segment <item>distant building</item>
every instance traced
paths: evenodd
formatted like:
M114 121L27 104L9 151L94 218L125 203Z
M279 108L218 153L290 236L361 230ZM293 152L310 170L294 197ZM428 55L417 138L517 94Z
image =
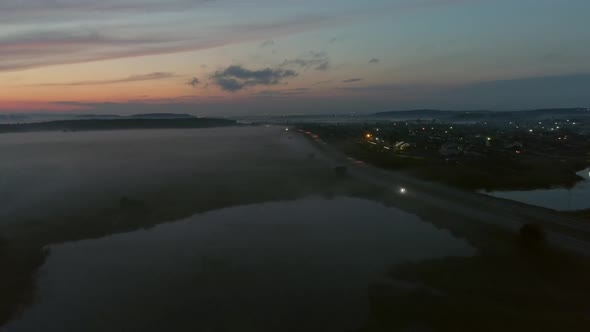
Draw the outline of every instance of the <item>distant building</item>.
M505 147L506 149L521 150L523 149L523 143L519 141L513 141L515 142L510 142L505 144Z
M411 144L403 141L402 141L395 143L395 149L402 151L409 149L411 146Z
M462 153L462 149L461 148L458 144L449 142L451 143L447 143L443 144L439 150L439 153L444 156L456 156L461 154Z

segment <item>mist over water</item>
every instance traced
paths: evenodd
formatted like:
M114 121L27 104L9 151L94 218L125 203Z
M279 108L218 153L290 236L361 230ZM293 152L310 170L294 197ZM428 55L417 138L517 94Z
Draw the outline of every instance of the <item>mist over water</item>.
M148 230L98 239L53 246L47 261L40 271L38 301L18 320L2 331L24 331L44 328L56 331L103 331L107 329L154 331L170 330L177 331L344 331L365 326L370 319L368 292L370 285L390 283L385 272L392 264L438 257L471 255L476 253L465 241L459 240L410 214L369 201L349 198L324 199L313 197L297 201L261 204L219 210Z
M435 257L473 255L475 250L465 242L407 212L359 197L375 192L375 187L335 173L335 164L308 141L280 127L257 126L198 130L154 130L9 134L1 136L0 187L0 233L16 251L6 254L32 261L27 270L15 270L14 280L31 280L30 284L24 283L22 292L32 292L31 302L1 330L98 331L115 327L148 330L214 329L219 328L261 331L292 330L341 330L369 322L368 286L386 280L385 273L392 264ZM7 305L20 306L16 301Z
M345 331L378 328L377 323L417 329L430 319L440 317L442 326L465 322L464 310L474 310L475 326L500 324L494 313L525 314L537 325L537 303L561 321L550 326L562 325L578 314L558 304L567 302L576 308L585 308L587 301L580 295L587 286L587 263L553 250L541 242L513 233L521 220L515 220L502 201L443 188L351 160L321 142L279 126L239 126L230 128L183 130L140 130L58 133L31 133L0 135L0 203L0 331L81 331L130 330L157 331ZM507 294L506 301L496 302L496 294ZM535 293L535 307L526 308Z
M260 175L271 177L273 173L290 171L279 167L284 166L294 169L301 166L300 153L306 148L293 143L286 146L287 137L275 128L254 127L245 128L185 130L146 130L49 133L5 134L0 139L0 200L2 204L0 218L3 222L47 217L47 215L71 213L78 210L93 208L118 202L120 197L153 198L161 190L177 187L212 185L208 190L215 191L233 179L243 177L255 178Z

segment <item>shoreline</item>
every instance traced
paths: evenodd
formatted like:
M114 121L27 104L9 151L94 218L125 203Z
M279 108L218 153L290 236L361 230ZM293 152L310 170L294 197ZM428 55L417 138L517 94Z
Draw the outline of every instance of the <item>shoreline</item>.
M153 129L181 129L204 128L213 128L239 125L238 121L234 120L211 118L188 118L166 119L140 119L92 119L70 120L63 120L44 122L26 123L0 124L0 134L8 133L47 132L61 131L66 132L90 131L113 130Z
M522 170L503 168L498 163L492 164L451 164L438 160L428 160L399 155L385 155L380 151L372 151L363 147L359 143L350 141L338 141L326 140L327 143L349 156L363 161L380 168L403 173L409 176L469 191L516 191L542 189L570 188L586 179L576 174L576 173L590 167L590 162L583 158L573 161L572 167L555 168L552 162L543 162L535 165L531 164Z

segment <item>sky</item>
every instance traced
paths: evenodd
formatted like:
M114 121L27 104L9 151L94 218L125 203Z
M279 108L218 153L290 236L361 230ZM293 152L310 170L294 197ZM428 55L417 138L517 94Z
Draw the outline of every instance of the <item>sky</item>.
M214 0L0 0L0 112L40 112L112 113L179 112L208 116L339 113L363 113L420 108L505 110L560 107L590 107L590 31L587 18L590 8L589 0Z

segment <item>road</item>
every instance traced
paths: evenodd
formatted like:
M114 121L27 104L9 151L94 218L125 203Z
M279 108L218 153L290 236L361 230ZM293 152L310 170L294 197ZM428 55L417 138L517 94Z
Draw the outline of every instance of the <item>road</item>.
M346 165L350 175L377 185L389 187L395 192L399 192L402 187L407 191L404 195L409 195L418 200L425 208L433 208L451 210L455 214L487 224L499 226L506 230L517 232L524 224L534 223L542 226L546 233L546 237L550 244L585 255L590 256L590 224L573 217L552 210L472 192L452 188L437 183L427 182L402 173L378 168L348 157L319 138L313 138L313 134L300 133L313 140L317 148L330 159L334 167Z

